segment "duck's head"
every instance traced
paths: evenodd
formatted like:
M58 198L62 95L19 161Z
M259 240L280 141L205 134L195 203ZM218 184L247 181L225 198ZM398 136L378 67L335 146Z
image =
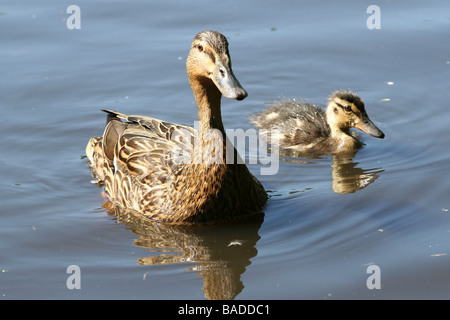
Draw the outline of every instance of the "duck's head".
M223 96L232 99L243 100L248 95L245 89L242 87L232 71L230 55L228 49L228 41L223 35L215 31L204 31L197 34L193 40L186 64L188 74L191 85L198 83L207 88L210 84L214 84Z
M361 130L374 137L384 139L384 133L373 124L366 112L364 104L361 98L353 92L344 90L340 90L333 93L329 98L329 103L327 109L327 118L331 128L333 126L341 130L346 131L352 127Z

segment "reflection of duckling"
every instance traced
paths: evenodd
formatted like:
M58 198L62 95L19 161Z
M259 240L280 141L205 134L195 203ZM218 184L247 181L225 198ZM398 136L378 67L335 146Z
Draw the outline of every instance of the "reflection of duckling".
M227 151L237 154L236 150L226 150L225 144L219 139L206 139L216 134L226 137L221 115L221 95L233 99L241 100L247 97L247 93L238 82L232 71L227 39L221 34L213 31L205 31L198 34L193 40L186 64L189 81L197 104L200 123L199 131L203 138L195 139L196 130L191 127L175 124L148 117L127 115L109 110L108 122L102 137L95 137L90 140L86 148L86 153L98 179L104 181L106 193L114 204L137 211L146 217L163 222L182 223L208 222L222 220L230 220L244 216L259 213L268 198L262 186L249 171L245 164L227 164ZM179 150L181 145L185 145L185 155L188 160L180 163Z
M274 104L264 111L251 116L251 122L261 129L278 130L279 134L279 143L281 147L290 149L299 152L324 153L334 153L354 151L363 144L357 140L357 135L349 131L352 127L363 131L377 138L384 138L384 133L373 124L366 113L364 104L360 97L350 91L340 90L333 93L329 98L329 102L326 111L317 106L293 100L283 100Z
M358 167L358 163L353 162L353 159L346 154L334 154L332 159L333 163L331 164L332 172L332 188L334 192L341 194L352 193L360 190L375 182L381 173L385 171L381 168L377 168L365 169Z

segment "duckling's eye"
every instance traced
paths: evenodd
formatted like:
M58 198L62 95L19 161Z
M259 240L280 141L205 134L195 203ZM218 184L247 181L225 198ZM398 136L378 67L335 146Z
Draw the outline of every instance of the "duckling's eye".
M351 111L351 106L347 105L345 107L344 105L344 110L347 111Z
M200 52L202 52L204 48L203 47L200 43L199 45L198 43L197 48L199 51Z

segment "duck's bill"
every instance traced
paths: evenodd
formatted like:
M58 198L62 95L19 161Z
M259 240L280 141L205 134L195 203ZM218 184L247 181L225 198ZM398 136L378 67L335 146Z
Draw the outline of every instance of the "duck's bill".
M246 98L248 94L244 88L242 87L232 71L230 67L225 66L222 64L217 64L215 69L212 75L212 79L215 84L222 94L224 96L231 99L242 100Z
M374 137L382 139L385 137L384 133L378 128L374 125L372 121L367 117L369 116L363 116L363 118L361 122L356 126L356 128L361 130Z

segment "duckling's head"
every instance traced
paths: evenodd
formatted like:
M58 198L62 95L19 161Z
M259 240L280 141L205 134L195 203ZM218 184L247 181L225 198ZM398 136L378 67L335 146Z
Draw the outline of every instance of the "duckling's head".
M225 36L215 31L204 31L197 34L193 40L186 64L188 74L191 85L200 84L204 87L207 87L213 83L221 93L224 96L231 99L243 100L248 95L235 76L231 67L231 61L228 49L228 42Z
M353 92L344 90L338 90L329 97L329 103L327 109L327 119L330 126L346 132L352 127L361 130L374 137L384 139L384 133L374 125L366 113L364 104L361 98Z

